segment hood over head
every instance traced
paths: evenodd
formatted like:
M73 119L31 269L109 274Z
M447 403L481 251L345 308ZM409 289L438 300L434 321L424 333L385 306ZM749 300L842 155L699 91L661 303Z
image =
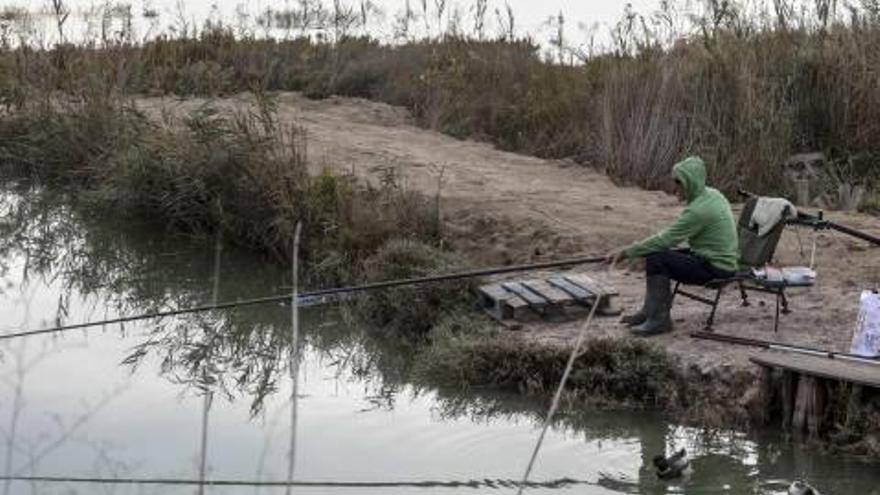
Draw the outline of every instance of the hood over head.
M706 171L704 161L699 157L695 156L691 156L674 165L673 170L673 175L684 185L685 193L685 197L688 203L692 202L696 198L706 190Z

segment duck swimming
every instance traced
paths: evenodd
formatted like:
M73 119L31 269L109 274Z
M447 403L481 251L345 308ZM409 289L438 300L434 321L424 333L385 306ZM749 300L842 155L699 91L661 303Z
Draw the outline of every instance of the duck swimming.
M790 485L788 489L788 495L821 495L817 490L810 485L802 481L797 480Z
M657 476L661 479L665 480L677 478L690 472L690 463L685 449L681 449L669 457L658 455L653 458L653 463L657 469Z

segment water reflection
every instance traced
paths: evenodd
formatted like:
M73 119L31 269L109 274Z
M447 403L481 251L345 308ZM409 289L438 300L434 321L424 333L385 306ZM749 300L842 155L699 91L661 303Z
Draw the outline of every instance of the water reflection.
M290 417L290 382L285 370L290 331L289 308L271 305L35 338L1 342L0 447L5 474L121 478L198 478L201 393L207 387L221 394L211 408L208 479L280 481L286 476ZM308 311L303 314L296 467L297 479L338 484L294 487L293 493L390 493L513 492L513 481L520 478L547 407L544 401L488 391L461 392L417 387L409 382L409 347L362 332L344 311ZM186 241L163 235L161 226L99 224L78 208L23 190L2 196L0 314L6 330L210 303L213 277L213 239ZM880 479L876 466L791 446L770 435L747 436L734 432L707 432L680 426L659 415L645 412L607 412L569 407L562 410L540 456L533 480L556 482L531 488L527 493L782 493L790 480L804 476L826 493L874 493ZM226 247L219 280L219 300L243 299L270 294L289 284L286 270ZM15 481L3 483L3 493L193 493L193 486L59 484ZM650 467L652 456L682 447L691 452L695 473L688 479L669 483L658 481ZM210 487L208 493L281 493L282 486ZM362 485L389 482L406 482L401 486ZM208 364L211 372L205 380L201 370Z
M186 243L155 234L163 232L160 225L97 225L86 216L66 205L38 193L9 194L3 198L4 224L10 232L3 236L0 252L6 261L3 278L7 287L18 286L21 295L44 288L57 291L57 303L51 320L43 311L31 327L107 319L118 314L136 314L202 305L211 303L213 258L204 254L208 243ZM156 320L150 324L150 336L134 347L124 362L136 366L148 352L159 353L161 371L173 382L203 387L209 384L228 396L243 394L255 397L254 412L258 410L262 398L275 390L287 337L283 329L290 325L286 313L271 307L245 313L227 311ZM230 263L223 264L218 296L222 300L245 299L273 291L282 280L282 271L270 263ZM71 312L72 298L77 298L76 318ZM16 273L10 273L10 262L20 264ZM207 365L211 372L206 378L200 372ZM210 348L211 364L204 362ZM234 259L238 254L232 251L228 254Z

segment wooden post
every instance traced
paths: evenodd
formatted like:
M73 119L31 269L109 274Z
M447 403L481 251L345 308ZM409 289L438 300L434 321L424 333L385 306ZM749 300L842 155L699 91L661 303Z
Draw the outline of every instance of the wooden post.
M785 370L783 372L781 388L782 406L782 426L784 431L789 431L791 427L792 421L795 398L795 388L797 384L797 375L791 371Z
M812 385L809 388L807 402L807 425L810 438L814 439L819 437L824 417L826 392L825 381L819 378L811 378Z
M837 407L838 401L831 405L828 397L836 397L841 394L842 406L846 407L845 418L833 418L835 422L850 425L859 420L864 411L860 411L860 397L864 387L880 388L880 369L873 363L844 359L829 359L825 357L791 352L771 351L752 356L749 360L763 367L781 368L783 372L781 387L782 409L782 425L785 430L800 433L807 430L812 438L824 434L823 429L831 418L829 406ZM847 389L851 390L849 397L843 397Z
M798 382L797 391L795 399L792 423L793 430L798 433L807 430L811 438L817 438L820 432L822 421L824 417L825 394L824 383L818 378L807 375L800 375Z
M772 414L774 394L773 379L773 368L766 366L761 366L761 372L758 411L760 423L767 426L772 418Z
M810 389L814 386L814 378L806 375L801 375L798 380L794 402L792 422L792 428L795 433L803 432L807 424L808 402L810 393Z
M859 420L861 399L863 390L863 386L859 384L853 384L850 389L850 393L847 402L846 418L845 420L847 429L852 430L855 422Z

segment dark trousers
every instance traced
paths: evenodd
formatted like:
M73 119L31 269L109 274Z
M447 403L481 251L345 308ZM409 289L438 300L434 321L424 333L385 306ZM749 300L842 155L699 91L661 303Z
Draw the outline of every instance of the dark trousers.
M646 258L646 271L648 276L657 275L663 275L680 282L692 285L702 285L714 279L734 277L734 273L715 267L704 258L687 249L669 250L650 254Z

